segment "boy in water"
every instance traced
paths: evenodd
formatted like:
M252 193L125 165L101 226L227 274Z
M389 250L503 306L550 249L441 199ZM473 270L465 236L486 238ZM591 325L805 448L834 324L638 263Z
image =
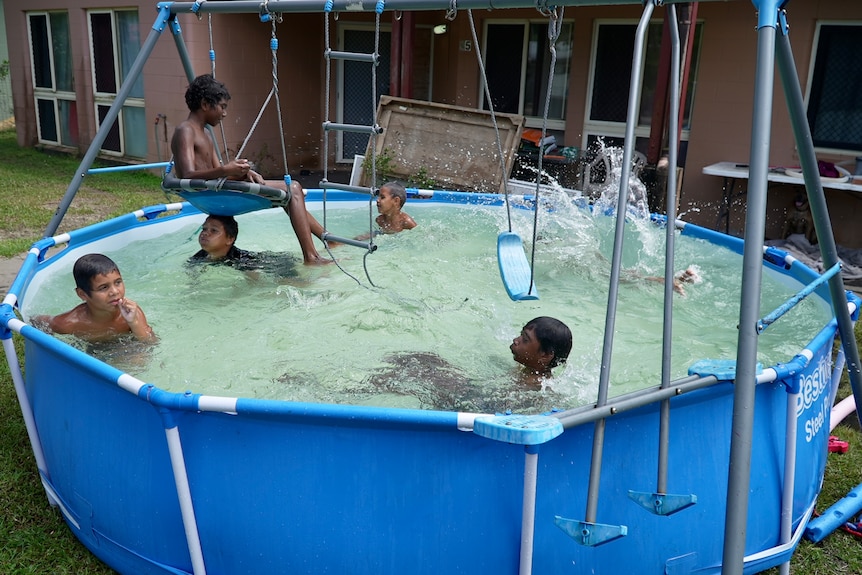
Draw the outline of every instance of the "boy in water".
M251 252L238 248L235 244L238 234L238 223L233 216L209 215L201 227L198 239L201 249L188 259L188 264L210 263L229 266L246 273L248 278L254 280L260 279L260 272L271 274L281 280L291 279L291 283L296 283L293 279L297 274L295 267L295 257L282 254L274 254L270 252Z
M572 335L570 329L562 322L552 317L542 316L530 321L523 327L519 336L514 339L510 347L514 360L525 367L524 382L531 388L540 389L542 380L551 376L551 369L565 362L572 348Z
M190 258L191 262L202 261L221 261L231 265L235 262L240 263L253 260L254 256L249 252L236 247L235 242L238 235L238 224L233 216L209 215L201 227L198 239L201 249Z
M381 233L391 234L417 227L416 223L411 216L401 210L406 202L406 190L402 184L395 182L388 182L381 187L376 201L379 214L375 220L380 229Z
M264 180L261 175L251 169L249 161L245 159L235 159L224 165L220 162L211 138L206 131L207 126L217 126L226 116L230 95L225 85L208 74L196 77L185 93L186 103L190 111L187 119L176 127L171 143L171 149L174 159L174 173L178 179L211 179L224 178L241 181L249 181L286 190L285 182ZM325 231L316 219L307 212L302 189L298 182L292 182L290 187L291 197L288 206L283 207L289 217L303 254L305 264L329 263L317 253L312 239L312 233L320 239Z
M684 284L693 284L701 282L701 278L694 266L690 266L682 271L676 273L673 278L673 290L677 293L682 296L686 295ZM664 278L657 276L648 276L645 279L659 283L664 283Z
M54 316L38 316L33 319L33 324L57 334L70 334L91 343L116 340L123 335L129 333L142 342L153 343L158 339L147 321L144 313L135 302L125 297L125 286L117 265L107 256L100 254L88 254L79 258L73 266L73 275L77 286L75 291L83 302L70 311Z

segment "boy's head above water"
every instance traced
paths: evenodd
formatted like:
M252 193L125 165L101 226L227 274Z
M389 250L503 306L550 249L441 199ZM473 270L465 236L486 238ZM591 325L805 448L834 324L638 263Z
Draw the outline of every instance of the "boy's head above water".
M225 257L233 246L238 235L238 224L234 217L230 216L213 215L209 215L202 225L198 238L199 245L212 258L216 259Z
M99 275L108 276L115 272L118 277L119 273L118 267L113 260L102 254L93 253L82 256L76 261L73 267L73 275L77 289L81 291L88 296L91 296L94 288L94 279Z
M570 329L562 322L554 318L541 316L530 321L523 327L519 336L514 339L510 347L514 360L523 365L535 373L548 376L553 368L565 362L571 350L572 344L572 335Z

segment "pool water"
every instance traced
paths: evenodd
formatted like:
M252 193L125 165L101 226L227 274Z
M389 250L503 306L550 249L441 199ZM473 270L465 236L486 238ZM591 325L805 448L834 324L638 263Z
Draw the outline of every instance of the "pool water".
M496 236L508 226L505 209L442 204L409 201L405 209L420 223L415 230L375 238L379 248L373 255L349 245L332 248L340 266L303 266L289 221L281 209L239 215L239 248L273 253L278 272L245 273L226 266L187 266L187 259L199 249L196 237L203 215L193 216L182 230L106 253L119 264L130 297L141 306L161 341L152 350L130 345L88 350L113 365L169 391L300 401L483 412L537 412L594 402L599 372L615 221L575 207L564 196L547 198L552 209L541 211L536 236L536 279L540 300L515 303L508 298L497 269ZM664 231L645 221L631 220L627 225L611 372L611 396L658 384L660 379L663 285L643 278L663 275ZM674 298L672 378L683 377L694 360L736 357L736 349L741 257L704 241L677 236L677 270L694 265L703 280ZM520 382L521 368L513 361L508 346L526 322L539 315L555 316L569 325L575 337L572 355L540 392L528 390ZM805 301L761 336L759 359L765 366L792 358L829 317L829 310L813 299ZM49 268L52 277L27 297L26 315L61 313L77 304L69 261ZM351 203L333 208L329 203L326 225L333 234L349 237L368 232L368 204ZM796 291L767 271L764 276L763 315L773 309ZM513 229L524 239L529 259L533 235L533 213L513 208ZM322 210L311 209L322 220Z

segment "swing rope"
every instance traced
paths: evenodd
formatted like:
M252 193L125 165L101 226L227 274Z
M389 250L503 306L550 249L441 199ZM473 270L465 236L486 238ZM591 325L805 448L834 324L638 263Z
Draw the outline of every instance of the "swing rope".
M531 270L530 285L534 285L534 276L535 270L534 266L537 237L539 206L539 199L543 170L544 143L547 132L547 124L557 57L556 44L562 29L564 7L556 7L552 9L539 7L538 11L549 18L548 27L549 50L551 57L547 87L538 157L538 172L536 180L535 203L532 244L531 251Z
M541 179L537 177L537 187L534 208L535 212L533 224L533 243L530 261L525 256L522 240L513 230L510 198L505 158L503 154L502 144L484 64L480 50L472 10L468 9L469 21L473 42L476 47L477 62L481 73L481 80L493 124L502 178L508 224L508 232L501 233L498 237L497 246L498 263L502 279L510 298L516 301L531 299L538 299L534 281L535 261L535 251L538 221L538 187ZM456 13L455 0L451 1L450 13ZM543 138L545 129L543 125Z
M508 185L508 176L506 172L501 140L493 103L488 85L486 73L479 45L473 17L472 9L468 9L469 22L478 65L480 70L482 85L488 105L493 126L502 176L508 224L508 231L512 233L512 221ZM453 19L457 12L456 0L453 0L450 6L450 10L447 14L447 19L451 13Z
M211 65L211 74L213 78L216 78L216 54L214 46L212 23L212 13L208 13L208 27L209 47L210 45L209 54ZM222 145L226 162L230 162L230 154L227 144L225 131L223 122L219 122L220 133L222 140Z
M271 100L275 98L282 154L284 179L289 190L290 180L286 152L282 114L279 92L278 65L278 58L277 53L278 47L277 26L282 20L282 13L273 14L269 11L268 0L265 0L261 8L260 18L262 22L271 22L271 30L270 47L272 58L272 87L240 148L237 153L237 157L242 157L242 153L259 123L266 108Z

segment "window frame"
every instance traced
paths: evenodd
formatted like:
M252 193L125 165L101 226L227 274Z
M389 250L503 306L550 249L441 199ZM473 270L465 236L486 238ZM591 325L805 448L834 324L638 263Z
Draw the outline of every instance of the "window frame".
M113 9L99 8L86 10L91 74L91 80L93 88L93 110L97 131L102 125L100 108L110 108L116 99L117 92L106 92L98 90L97 68L94 44L93 15L109 15L111 24L111 36L114 80L116 88L119 92L124 80L122 64L121 46L118 37L119 23L117 17L120 12L128 13L132 12L138 15L138 24L140 28L140 11L136 8L117 8ZM145 97L135 97L130 94L126 99L117 117L116 122L119 150L115 150L102 147L99 152L106 155L121 157L127 156L129 146L126 141L126 108L133 108L145 109ZM132 156L144 160L148 147L146 130L141 130L141 136L144 140L144 156Z
M804 99L804 106L806 119L809 123L809 128L812 134L812 143L814 140L814 132L809 119L809 106L811 103L811 93L816 72L817 56L821 34L822 26L851 26L857 28L860 33L862 33L862 20L817 20L815 27L810 56L808 73L805 90ZM862 155L862 149L846 148L840 148L824 146L817 146L815 143L814 148L815 152L827 154L858 156Z
M594 20L591 42L589 72L585 102L585 111L581 145L584 150L588 149L588 144L596 137L625 138L626 123L591 119L592 113L593 91L595 87L595 79L600 28L604 25L625 25L637 27L639 21L635 19L625 19L608 18ZM691 98L693 104L697 82L697 74L699 70L699 59L692 58L691 67L689 73L694 76L690 81L692 83L687 97ZM651 124L641 124L639 120L633 132L638 141L648 141L651 130ZM643 80L638 88L637 101L638 118L640 121L640 110L643 93ZM682 142L687 142L690 136L691 127L682 126L680 138ZM650 19L649 27L657 26L661 34L663 23L662 19ZM645 56L641 63L641 79L647 60ZM699 52L702 48L703 36L701 27ZM697 19L695 26L703 26L703 20ZM650 44L648 35L646 45ZM681 102L681 106L685 106L685 102Z
M345 78L346 72L345 68L346 60L338 59L335 63L334 71L335 79L335 109L334 114L336 123L345 123L345 104L347 87ZM361 21L339 21L336 31L336 50L345 51L346 37L350 32L375 33L375 24ZM344 132L338 129L335 133L335 158L336 164L346 164L354 162L354 157L347 157L344 142ZM379 26L379 34L392 34L392 24L382 22ZM358 69L364 69L368 65L364 63L358 63ZM377 97L377 105L379 105L380 96L385 95L378 90ZM369 78L371 72L369 67Z
M531 116L524 113L528 59L531 26L538 24L547 27L548 23L547 18L495 19L490 18L484 20L483 26L482 45L482 58L483 66L487 65L488 48L487 41L489 36L488 27L494 25L523 25L524 31L522 48L521 67L519 71L520 82L518 114L525 117L525 127L534 128L542 128L543 122L543 115ZM572 61L570 56L569 66L562 73L562 80L556 75L560 73L559 62L555 63L555 75L554 84L555 88L560 82L564 87L562 119L547 117L547 130L565 131L568 112L568 101L570 96L571 70ZM563 25L569 25L571 29L570 50L573 54L575 41L575 18L563 18ZM484 83L480 71L478 100L480 109L485 109L486 100ZM544 111L544 100L540 105Z
M71 39L71 29L68 10L35 10L26 12L28 41L31 61L30 66L31 84L33 88L34 108L34 113L36 117L37 139L40 144L45 144L72 148L77 145L77 132L74 128L77 124L77 114L74 69L71 70L71 80L72 90L64 90L58 89L58 83L51 18L52 14L66 14L67 36ZM51 88L38 86L36 76L36 58L33 34L32 17L44 16L47 24L45 31L48 39L48 52L45 56L49 60ZM44 137L43 120L39 112L40 108L40 101L51 102L53 108L55 141ZM63 142L64 127L61 122L61 102L69 102L72 108L69 120L71 125L67 127L72 141ZM72 43L70 39L69 48L71 60Z

